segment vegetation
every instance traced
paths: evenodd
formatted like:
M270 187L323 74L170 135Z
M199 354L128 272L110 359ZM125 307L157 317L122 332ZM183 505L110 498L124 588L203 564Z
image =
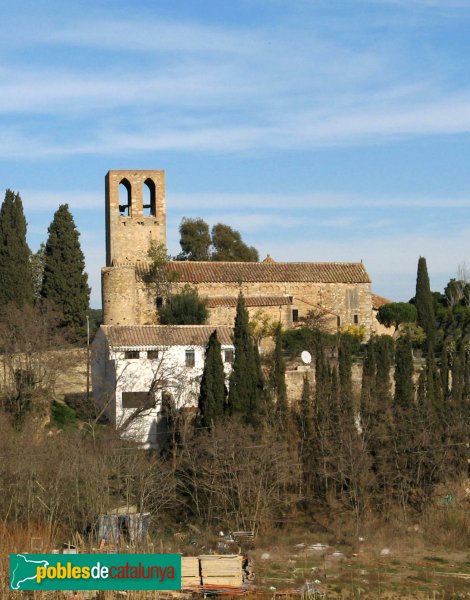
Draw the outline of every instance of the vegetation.
M213 226L210 235L208 225L202 218L183 218L180 227L180 244L183 251L175 258L179 260L202 261L212 260L217 261L229 261L256 262L260 259L256 248L247 246L243 241L239 232L227 225L219 223Z
M253 247L249 247L242 241L240 233L229 226L218 223L212 229L212 242L214 250L211 256L212 260L217 261L230 261L253 262L257 262L259 259L258 251Z
M37 523L44 527L47 543L89 530L97 537L93 527L97 516L125 502L151 514L154 522L170 529L189 523L196 529L243 529L264 532L293 523L316 523L334 541L341 539L350 522L355 546L359 533L379 522L393 528L398 513L413 523L429 521L427 533L431 542L446 534L453 547L470 548L470 531L464 514L469 500L459 491L468 476L467 448L470 431L470 287L464 271L449 281L443 294L431 292L424 258L419 262L416 297L412 304L396 303L381 311L382 322L394 325L402 333L396 341L389 336L372 337L366 344L350 333L328 334L320 330L329 316L313 310L300 328L282 333L280 327L259 318L250 325L242 294L238 300L234 334L235 356L227 398L220 344L215 331L209 340L198 402L198 417L194 421L168 397L162 398L165 441L159 451L143 452L91 418L78 420L76 413L56 396L57 376L76 358L64 351L66 321L78 336L84 325L88 290L77 233L66 204L56 212L46 247L33 256L24 251L26 269L33 267L34 283L5 300L0 316L0 351L2 360L0 466L2 489L0 517L6 527L13 523L29 533ZM173 294L174 279L164 249L154 246L149 279L157 297L168 299L159 309L163 323L204 323L208 308L191 287ZM297 403L287 403L284 352L296 359L303 349L312 352L316 378L305 375ZM8 191L0 216L0 240L14 240L11 223L18 222L22 240L26 225L18 196ZM218 247L212 239L212 256L241 256L233 230L220 229ZM261 361L256 340L274 332L275 348L269 362ZM75 303L76 289L82 290L82 302L73 305L59 300L69 280L76 281L69 289ZM414 360L412 351L420 332L426 342L424 359ZM204 255L208 237L197 251L188 241L185 258L190 261ZM185 221L186 233L205 231L203 223ZM3 271L5 254L1 254L0 274L15 289L14 275ZM36 298L44 265L41 299ZM360 387L353 379L363 366ZM161 375L159 391L164 389L165 377ZM68 270L72 261L80 268ZM28 248L19 240L17 248ZM267 386L262 372L269 374Z
M0 212L0 306L4 307L9 304L20 306L32 303L33 299L33 284L30 260L31 253L26 241L26 220L24 216L22 202L20 196L7 188Z
M186 284L181 292L170 295L162 304L158 309L160 323L164 325L198 325L205 324L208 318L207 299L199 297L197 290Z
M424 257L420 257L418 263L415 301L417 313L417 324L423 329L426 334L426 347L427 351L432 351L435 342L436 332L436 321L434 312L433 299L430 288L430 283L428 274L426 260Z
M224 414L226 407L226 402L227 390L225 384L225 378L224 367L221 355L221 346L217 336L217 332L215 329L209 339L208 345L206 350L204 368L202 376L198 402L199 417L198 421L201 426L207 428L211 428Z
M276 328L274 337L275 341L275 347L272 362L271 384L275 403L275 408L279 422L285 426L288 413L287 391L285 377L285 365L282 350L282 333L280 323Z
M210 258L210 247L212 242L208 224L203 219L199 218L194 219L188 218L183 218L180 225L180 243L182 251L177 258L178 260L201 261L208 261Z
M62 204L58 209L48 230L49 234L45 248L44 273L41 292L41 296L56 305L62 311L62 326L68 330L68 335L72 341L76 342L86 340L86 317L89 306L90 289L88 285L88 278L85 269L84 255L80 247L78 232L67 204Z
M417 313L416 306L412 304L403 302L396 302L382 305L379 309L377 318L380 323L387 327L394 327L396 333L400 325L404 323L415 323L417 318Z
M237 304L234 332L234 346L235 356L230 381L228 400L228 415L241 415L246 423L254 426L258 424L262 387L262 378L259 366L259 358L256 345L250 332L247 312L242 294L240 293Z

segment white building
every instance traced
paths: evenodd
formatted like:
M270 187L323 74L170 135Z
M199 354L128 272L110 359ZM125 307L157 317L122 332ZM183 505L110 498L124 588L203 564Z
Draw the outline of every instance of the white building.
M210 336L216 328L221 348L226 376L230 373L234 352L232 337L233 329L226 326L187 325L175 326L149 325L145 326L101 326L92 343L92 378L93 394L97 405L123 435L141 443L146 447L156 447L161 445L161 438L168 434L162 413L169 404L178 409L196 407L204 364L205 351Z

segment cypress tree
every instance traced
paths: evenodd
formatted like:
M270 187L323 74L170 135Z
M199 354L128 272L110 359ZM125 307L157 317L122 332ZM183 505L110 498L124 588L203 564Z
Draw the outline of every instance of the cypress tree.
M319 443L318 439L315 439L313 433L313 426L315 422L313 417L312 404L312 397L309 380L305 374L303 381L302 393L300 403L300 409L298 425L299 425L299 431L300 445L299 449L301 462L303 470L303 479L305 486L305 497L309 496L313 488L313 482L317 471L316 464L320 464L318 460L319 454L318 449Z
M310 385L307 375L304 375L303 382L302 393L300 403L300 417L299 422L300 436L303 443L305 443L311 439L312 431L312 405Z
M395 362L395 386L394 405L396 411L400 409L408 411L413 402L414 396L413 371L413 364L412 349L410 337L407 335L400 338L397 343Z
M391 397L391 389L390 372L393 359L394 343L393 339L387 335L382 335L376 339L375 344L376 368L376 394L379 401L383 403L383 409L385 410L389 406Z
M243 296L240 292L238 299L234 331L234 344L235 356L230 381L230 386L228 398L228 411L230 415L241 414L247 424L257 425L259 408L258 404L260 383L253 341L249 329L248 313L245 307Z
M415 298L417 313L417 325L421 326L425 332L427 337L425 345L427 352L431 352L434 347L436 332L436 324L434 311L433 300L430 288L430 283L427 268L426 259L420 256L418 264L416 287L416 294Z
M362 379L361 396L361 424L366 438L367 436L371 421L374 417L374 408L376 381L376 366L375 345L375 341L373 337L371 337L366 347L363 365Z
M354 406L353 399L352 376L352 357L351 353L350 340L348 336L344 334L340 337L338 352L338 366L340 391L341 413L344 419L344 424L348 426L354 423Z
M198 400L199 414L199 422L202 427L211 427L224 414L226 396L225 377L224 368L221 355L221 346L217 336L217 330L214 330L209 339L205 355L205 361Z
M10 303L20 307L33 302L33 286L30 259L31 253L26 241L26 229L27 225L20 196L7 188L4 201L0 210L0 308Z
M275 346L272 369L272 384L276 402L276 411L279 421L282 425L285 425L287 420L288 407L287 400L287 391L285 377L285 367L284 358L282 352L282 340L281 327L280 324L276 327L275 336Z
M398 495L401 504L403 508L407 505L410 493L414 482L413 477L416 472L415 465L417 455L413 453L416 449L415 438L415 420L416 414L414 405L413 362L411 341L408 335L398 338L395 355L395 391L393 407L393 420L394 424L393 433L394 453L396 457L394 462L395 468L395 475L392 479L395 483L395 491Z
M48 230L49 234L45 251L44 277L41 292L41 296L53 302L63 313L62 326L66 327L71 341L82 341L85 336L86 315L89 308L89 300L90 292L87 275L84 270L85 266L84 256L79 243L79 235L67 204L60 205Z

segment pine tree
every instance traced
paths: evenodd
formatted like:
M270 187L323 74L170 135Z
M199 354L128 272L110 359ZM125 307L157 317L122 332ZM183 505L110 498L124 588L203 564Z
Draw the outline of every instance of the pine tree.
M0 210L0 307L5 307L9 302L19 307L33 302L33 286L30 259L31 253L26 241L26 221L24 216L22 202L20 196L7 188L4 201Z
M436 323L434 311L433 300L430 288L430 283L427 270L426 259L420 256L418 264L416 287L416 294L415 298L417 313L417 325L423 328L427 336L425 346L428 353L434 348L436 333Z
M62 325L67 328L71 341L80 341L84 339L85 333L86 315L89 308L89 300L90 292L87 275L84 271L85 267L84 256L79 245L79 235L67 204L60 205L48 230L49 236L46 244L43 282L41 292L41 296L53 302L63 313L63 320Z
M284 358L282 352L282 335L280 323L276 328L275 335L275 345L272 369L272 385L276 402L276 411L280 424L286 426L288 409L287 396L287 391L285 377L285 367Z
M230 415L241 414L247 424L257 425L259 413L259 376L253 340L250 334L248 315L245 305L243 296L240 292L238 299L234 331L234 346L235 356L230 381L228 400L228 411Z
M224 368L221 355L221 347L217 335L217 330L214 330L209 339L205 355L205 360L204 369L202 377L198 402L199 412L199 422L202 427L211 427L219 419L223 416L225 407L226 393Z

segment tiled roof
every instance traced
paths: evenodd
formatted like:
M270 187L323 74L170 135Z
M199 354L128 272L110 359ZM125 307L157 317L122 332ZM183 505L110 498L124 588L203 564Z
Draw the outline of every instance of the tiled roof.
M283 282L341 283L370 283L370 279L362 263L339 263L327 262L323 263L295 262L286 263L278 262L209 262L171 261L168 267L172 272L176 273L180 282L195 283L212 283ZM151 263L147 261L140 261L135 264L137 272L143 275L147 272ZM116 262L113 266L124 266L129 263Z
M223 345L233 345L232 339L233 329L227 326L216 327L205 325L173 325L169 326L157 325L136 325L122 326L102 325L101 329L107 338L110 347L117 348L175 346L179 345L186 346L206 345L212 332L217 329L219 342Z
M374 294L372 294L372 306L374 310L377 310L383 305L392 303L392 301L381 296Z
M288 305L292 304L292 299L288 296L244 296L245 307L260 307L275 306ZM236 307L238 298L235 296L213 296L208 298L208 308L225 307Z

